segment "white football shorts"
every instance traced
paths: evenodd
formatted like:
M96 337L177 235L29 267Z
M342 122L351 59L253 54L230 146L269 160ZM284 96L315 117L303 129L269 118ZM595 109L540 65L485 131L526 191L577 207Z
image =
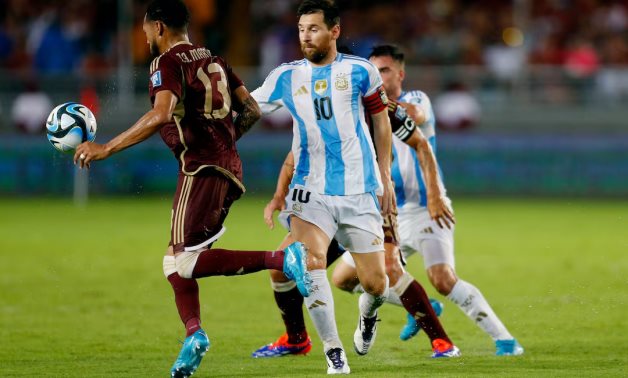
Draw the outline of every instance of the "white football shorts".
M355 253L367 253L383 251L383 242L384 236L382 228L383 220L380 214L378 200L374 193L369 193L341 196L326 195L313 192L300 185L297 185L290 189L286 198L286 209L280 213L279 218L282 225L289 230L289 217L294 216L318 226L330 239L334 238L347 249Z
M406 206L399 209L398 220L398 228L400 240L400 248L404 258L406 260L418 251L423 257L425 269L437 264L447 264L455 269L454 246L454 224L450 230L446 227L442 228L431 218L427 209L423 207Z

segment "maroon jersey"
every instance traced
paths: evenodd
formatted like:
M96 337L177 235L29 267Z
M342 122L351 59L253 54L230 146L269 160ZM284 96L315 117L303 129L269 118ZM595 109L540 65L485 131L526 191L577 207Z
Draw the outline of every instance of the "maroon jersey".
M179 98L173 116L175 122L165 125L160 131L161 137L178 159L181 172L187 175L195 175L210 169L226 176L243 190L241 161L236 149L236 131L232 116L232 92L243 84L223 58L212 55L207 49L184 42L180 42L152 61L150 69L149 93L153 106L157 92L164 90L170 90Z

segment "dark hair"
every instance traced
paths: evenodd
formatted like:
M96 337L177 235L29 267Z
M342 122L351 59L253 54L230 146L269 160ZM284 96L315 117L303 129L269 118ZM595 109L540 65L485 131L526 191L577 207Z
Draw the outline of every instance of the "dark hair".
M189 23L190 15L186 5L180 0L154 0L147 6L146 16L147 20L154 21L161 21L169 28L182 31L186 29Z
M331 28L336 25L340 25L340 12L333 0L304 0L300 5L297 11L297 15L300 17L306 14L311 14L319 12L322 12L324 17L324 21L328 28Z
M405 64L405 58L404 54L398 46L394 45L378 45L373 47L371 52L368 57L370 59L371 57L390 56L394 60L401 64Z

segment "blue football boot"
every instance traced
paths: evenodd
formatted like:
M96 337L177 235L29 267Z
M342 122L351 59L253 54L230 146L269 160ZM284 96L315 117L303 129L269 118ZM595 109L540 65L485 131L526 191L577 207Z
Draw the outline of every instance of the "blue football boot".
M411 314L407 313L407 323L402 329L400 333L400 340L406 341L410 339L416 335L421 329L414 318ZM430 299L430 303L432 306L437 316L441 316L444 307L443 303L435 299Z
M524 348L518 343L516 339L512 339L508 340L495 340L496 352L496 356L513 356L522 355L524 352Z
M180 378L186 378L191 376L196 370L200 364L203 357L209 349L210 343L208 337L202 329L200 329L185 339L182 347L177 359L171 369L171 377Z
M302 243L298 242L295 242L284 249L284 257L283 274L289 279L295 281L296 284L299 291L303 297L308 297L311 292L311 287L312 281L306 265L307 263L307 253Z

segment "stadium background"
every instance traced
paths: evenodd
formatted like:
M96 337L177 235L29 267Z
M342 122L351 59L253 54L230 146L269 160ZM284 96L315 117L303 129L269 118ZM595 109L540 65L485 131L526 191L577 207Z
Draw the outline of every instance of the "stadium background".
M377 42L396 42L405 49L407 58L406 88L420 88L445 109L438 113L438 156L460 225L456 232L458 273L477 284L527 350L524 358L505 361L492 359L490 341L456 309L447 305L443 320L465 354L460 363L445 364L416 358L416 344L400 344L396 337L403 315L399 309L384 309L377 348L366 360L350 356L351 367L363 376L418 375L439 372L445 375L575 376L625 375L627 281L628 141L628 6L625 1L599 0L464 0L396 1L339 0L342 11L342 44L363 55ZM149 57L140 24L147 1L116 0L0 0L0 297L0 371L6 376L158 376L167 370L178 349L180 331L169 289L160 272L160 255L166 242L176 162L157 137L94 165L88 175L75 171L68 157L51 149L36 114L46 115L54 104L77 100L93 108L100 124L96 141L103 142L128 127L150 107L147 92ZM264 273L235 279L214 279L201 282L206 322L214 347L197 374L229 376L239 375L308 376L322 373L317 341L313 358L285 361L252 361L247 354L282 331ZM293 0L185 0L193 12L191 39L226 57L253 90L276 64L299 58ZM270 193L292 134L282 114L261 121L240 143L248 195L234 207L221 248L274 248L283 231L266 232L260 212ZM355 320L355 301L335 292L342 340L350 340ZM421 283L428 285L418 258L409 267ZM259 318L250 321L251 305Z
M373 44L392 41L404 47L407 55L407 88L421 88L432 98L440 122L438 155L452 194L520 194L600 196L626 196L628 192L628 7L622 1L483 1L469 2L450 0L420 1L340 1L344 26L340 43L365 56ZM73 171L66 157L58 156L46 145L42 127L32 126L25 133L20 109L26 108L30 120L37 113L46 114L51 104L79 100L95 108L99 123L98 141L102 142L127 127L150 107L147 96L147 66L150 61L140 23L146 1L110 0L63 2L59 1L11 0L0 3L0 130L2 151L0 157L0 194L71 194L74 185L66 179ZM300 57L294 20L295 1L240 1L189 0L193 18L190 38L228 59L252 91L274 66ZM171 191L174 162L156 139L93 167L90 192L97 194L161 193ZM281 114L262 122L240 145L245 164L245 182L252 192L272 190L277 169L289 145L290 125Z

